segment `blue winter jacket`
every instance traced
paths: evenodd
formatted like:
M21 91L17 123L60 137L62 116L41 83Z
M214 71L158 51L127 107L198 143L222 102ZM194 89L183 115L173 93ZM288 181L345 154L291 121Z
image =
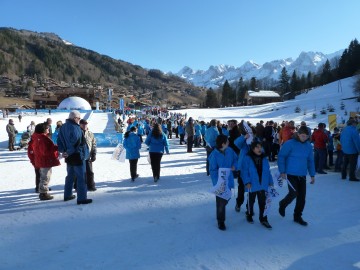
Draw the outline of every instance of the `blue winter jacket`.
M201 125L201 135L204 136L205 136L205 135L207 128L205 124Z
M198 124L197 124L194 126L195 130L195 136L201 136L201 126Z
M69 156L75 153L79 153L82 160L89 160L89 150L82 131L79 124L74 121L70 119L66 119L65 125L64 123L59 130L57 141L58 149L59 152L62 153L66 152Z
M246 139L244 135L242 135L235 139L234 144L240 151L239 157L238 158L238 162L237 169L240 170L241 170L241 166L244 156L248 154L250 147L246 142Z
M126 138L124 138L123 145L126 150L126 159L131 159L129 160L141 158L140 157L141 142L139 136L133 132L130 132L129 136Z
M185 134L185 130L183 126L182 125L178 125L178 132L181 136L181 134Z
M208 161L209 159L209 170L212 182L214 186L215 186L218 180L218 169L221 168L231 168L233 165L236 169L237 157L237 156L233 149L229 147L227 147L224 152L225 153L219 152L221 151L216 148L214 149L209 156ZM230 173L228 181L229 185L229 189L234 188L234 180L233 173Z
M215 148L216 144L216 139L219 134L219 132L216 126L210 126L206 131L205 136L205 140L207 144L213 148Z
M145 144L149 146L149 152L162 153L164 153L164 148L167 154L168 152L169 154L169 146L168 142L167 137L163 132L162 135L160 138L156 138L152 136L152 132L150 132L145 141Z
M222 127L222 134L228 136L229 136L229 132L226 127Z
M270 167L268 159L264 156L262 158L262 173L261 182L260 184L260 179L254 162L252 158L249 154L248 154L243 157L240 172L241 170L241 177L243 182L245 186L249 183L251 183L251 192L256 192L262 190L263 190L267 191L269 186L269 185L273 185L273 179L271 174Z
M137 134L141 136L144 135L145 135L144 127L141 123L138 125L138 129Z
M161 126L162 130L166 135L168 131L167 129L167 125L166 124L162 124Z
M308 140L304 142L298 141L300 140L296 137L289 140L284 143L279 152L278 157L278 166L279 172L296 176L306 176L308 171L311 177L315 176L315 171L314 156L312 146Z
M351 126L346 126L342 131L340 135L340 140L342 148L343 153L348 154L356 154L360 153L360 139L359 134L356 128L356 126L350 125Z

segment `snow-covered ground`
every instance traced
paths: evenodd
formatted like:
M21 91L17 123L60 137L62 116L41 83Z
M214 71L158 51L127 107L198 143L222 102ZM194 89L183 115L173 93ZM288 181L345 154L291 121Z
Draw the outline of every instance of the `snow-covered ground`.
M360 183L340 180L340 174L331 171L326 175L317 175L315 185L308 185L304 219L309 222L309 226L303 227L291 221L294 203L287 208L285 219L278 214L278 201L274 201L269 218L272 231L261 226L256 215L258 211L255 203L255 224L250 224L245 221L244 204L240 213L234 212L235 198L231 199L227 207L226 232L218 230L215 214L215 198L209 191L212 182L205 172L205 151L201 148L195 148L193 153L186 153L186 146L180 146L177 139L170 140L170 155L164 155L159 183L153 183L151 169L146 159L147 151L144 145L138 165L139 178L131 182L128 162L122 163L110 159L114 148L99 148L94 168L98 191L88 193L88 197L94 199L93 204L77 206L75 201L63 202L63 189L66 167L63 161L61 166L54 168L51 182L53 201L39 201L38 194L34 194L35 174L24 150L13 152L7 150L6 120L0 118L0 255L0 269L202 269L344 269L360 269ZM327 122L327 115L312 119L312 110L319 110L328 103L335 107L338 118L347 117L339 107L342 98L353 97L351 87L353 79L342 80L343 93L337 93L337 82L302 95L293 101L243 108L187 110L188 116L206 119L245 119L255 124L259 120L294 120L298 124L304 119L313 128L320 122ZM89 126L93 132L111 132L111 114L93 114ZM16 128L22 132L32 119L38 124L50 115L24 116L20 124L15 115L10 115L15 121ZM345 100L347 112L356 111L359 103L352 100ZM50 116L54 122L67 119L67 114L54 114ZM306 110L306 115L293 113L296 105ZM286 185L278 189L281 198L287 193ZM271 163L272 170L276 172L276 163Z

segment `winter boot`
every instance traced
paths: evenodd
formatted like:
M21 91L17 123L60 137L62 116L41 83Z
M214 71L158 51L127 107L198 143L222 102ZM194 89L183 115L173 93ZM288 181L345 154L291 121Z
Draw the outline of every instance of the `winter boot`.
M225 223L223 222L218 222L218 226L219 230L225 231L226 229Z
M40 193L39 195L39 199L42 200L52 200L53 198L54 197L47 193Z
M307 226L309 224L307 222L302 219L302 217L294 217L294 222L295 222L303 226Z

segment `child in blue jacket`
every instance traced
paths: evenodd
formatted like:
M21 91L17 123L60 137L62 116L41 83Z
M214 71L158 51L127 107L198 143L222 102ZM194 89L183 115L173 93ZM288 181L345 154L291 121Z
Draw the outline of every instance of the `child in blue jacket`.
M259 219L262 225L269 229L273 228L268 222L267 216L264 216L264 212L266 203L266 193L269 186L273 186L273 180L271 175L269 162L263 153L261 143L257 141L253 141L250 146L250 150L247 155L245 155L242 161L241 168L241 177L246 188L249 192L249 198L247 203L247 207L246 218L249 223L253 223L253 207L255 202L255 198L257 197L259 209Z
M138 159L140 158L140 154L141 144L140 138L137 134L137 130L136 126L132 126L129 131L126 132L124 136L124 140L123 145L126 150L126 159L129 159L130 167L131 180L133 181L140 176L137 173L137 167Z
M218 178L218 172L219 168L231 168L232 171L236 170L237 158L236 154L232 148L228 147L229 143L227 135L219 135L216 139L216 147L211 153L209 157L209 169L212 182L214 186L217 184ZM220 197L216 196L216 207L218 226L219 230L226 230L225 221L225 214L226 210L225 208L228 202L229 201ZM231 172L228 179L228 188L231 190L234 186L234 180L233 175Z

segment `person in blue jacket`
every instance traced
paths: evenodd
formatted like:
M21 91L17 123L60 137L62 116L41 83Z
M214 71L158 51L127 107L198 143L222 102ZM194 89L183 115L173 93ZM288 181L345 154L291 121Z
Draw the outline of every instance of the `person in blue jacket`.
M359 181L355 174L357 162L358 157L360 153L360 140L359 133L356 128L357 123L355 119L349 119L347 122L347 126L343 129L340 136L340 140L344 157L342 171L342 179L345 180L347 176L347 168L349 164L349 181Z
M199 123L197 122L199 121L195 121L194 127L195 131L194 138L194 147L198 147L200 146L201 138L201 127Z
M273 186L273 180L271 175L269 162L262 150L262 144L257 141L253 141L250 146L250 150L247 155L244 156L241 165L241 177L244 184L249 193L249 197L247 205L246 219L250 223L254 222L252 217L254 214L253 208L255 201L256 197L257 197L259 209L259 220L262 225L269 229L272 228L268 221L267 216L264 216L264 212L266 203L266 194L269 186Z
M201 130L201 140L204 148L206 146L205 135L207 127L204 121L202 121L200 122L201 126L200 124Z
M302 215L305 206L306 192L306 176L308 172L312 178L310 184L315 184L315 169L314 156L312 146L309 141L309 135L308 130L305 126L301 126L298 131L294 134L293 138L285 142L281 148L278 157L278 168L282 179L288 179L289 182L288 187L288 194L279 203L279 213L283 218L285 215L285 209L296 197L296 203L294 211L294 222L304 226L308 224L307 222L303 220Z
M184 145L182 144L185 143L184 136L185 138L185 127L184 120L181 120L178 126L178 132L180 136L180 145Z
M142 122L139 121L138 125L137 123L137 135L139 136L141 144L143 141L143 140L142 136L145 135L144 127Z
M208 128L207 129L205 133L206 149L207 156L206 167L206 171L208 176L210 175L209 168L209 159L208 159L211 153L216 146L216 140L217 138L220 134L217 128L217 123L216 119L212 119L210 122L210 127Z
M218 177L218 172L219 168L231 168L232 172L236 170L237 156L232 148L228 147L229 143L227 136L223 135L219 135L216 139L216 147L211 153L209 157L209 169L212 182L213 186L217 185ZM217 215L218 227L221 230L226 230L225 221L226 206L229 201L220 197L216 196L216 211ZM231 190L234 186L234 181L233 174L230 172L228 180L228 188Z
M240 151L238 158L238 162L237 169L239 170L238 185L238 191L236 201L235 210L236 212L240 212L241 207L244 201L244 197L245 189L244 184L241 177L241 166L244 156L249 152L250 148L250 142L248 145L247 140L250 136L248 133L243 132L243 134L235 139L234 144Z
M64 196L64 201L68 201L76 198L76 196L72 194L75 176L77 181L77 204L87 204L92 203L92 199L87 199L87 191L85 175L86 171L86 166L85 161L89 159L89 150L83 133L79 124L81 117L80 111L72 110L69 115L69 117L59 130L57 141L58 150L62 155L64 157L67 164L67 175L65 179Z
M137 129L135 126L131 126L130 131L127 131L124 135L124 140L123 145L126 150L126 159L128 159L129 160L130 168L131 181L133 181L140 176L137 173L137 166L138 160L140 157L141 142L140 138L137 134Z
M155 123L152 130L145 140L145 144L149 146L149 153L151 162L151 166L153 174L154 182L158 181L160 177L160 165L162 157L164 153L165 150L168 155L169 153L169 146L168 142L167 137L162 131L160 124L156 123Z

